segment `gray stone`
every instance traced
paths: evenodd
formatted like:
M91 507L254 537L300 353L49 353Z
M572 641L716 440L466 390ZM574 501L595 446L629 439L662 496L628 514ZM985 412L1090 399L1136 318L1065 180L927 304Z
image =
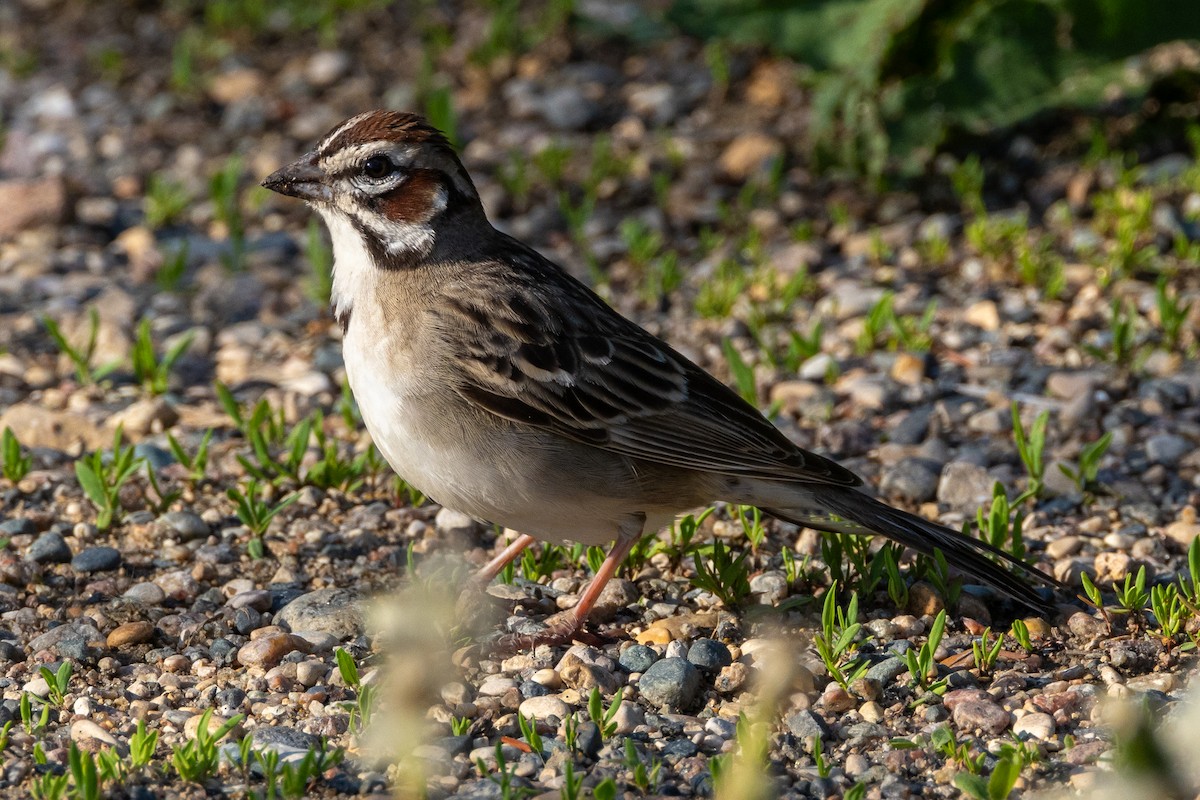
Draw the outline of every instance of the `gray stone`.
M882 477L880 487L883 494L890 497L897 497L911 503L923 503L934 499L937 494L940 478L937 465L929 460L913 457L908 457L902 459L885 471Z
M644 645L637 644L627 648L620 656L619 662L622 667L629 672L644 673L659 657L653 649Z
M652 664L642 676L638 686L640 694L655 706L680 710L688 707L694 699L700 684L700 673L694 665L682 658L666 658Z
M1172 467L1192 449L1190 443L1182 437L1174 434L1163 433L1152 437L1146 441L1145 446L1147 459L1152 463L1161 464L1167 467Z
M152 606L165 601L165 592L157 584L150 582L140 582L130 587L123 595L125 599L143 606Z
M50 531L43 534L29 546L24 556L27 560L37 563L68 563L72 557L72 553L64 538L57 532Z
M187 511L171 511L159 518L158 522L170 535L182 541L188 541L207 537L210 532L209 525L197 514Z
M88 642L102 642L106 639L95 627L87 624L74 623L58 626L32 639L28 644L28 649L32 654L42 650L49 650L57 653L62 657L67 657L65 650L74 653L83 650Z
M989 502L992 496L995 479L981 466L957 459L947 464L942 472L937 491L937 501L959 510L965 510L973 514L978 507Z
M86 548L71 559L71 567L80 572L91 573L116 569L121 563L122 558L120 552L115 548L104 546Z
M732 662L731 653L726 645L709 638L699 638L693 642L688 651L687 660L699 668L707 670L716 670L728 665Z
M467 514L448 508L444 507L437 512L435 519L435 527L443 534L452 537L469 537L474 535L480 524Z
M281 762L300 760L311 750L320 746L320 740L318 736L295 729L282 726L275 727L261 726L251 732L254 749L272 751L279 753Z
M0 523L0 535L5 536L32 535L37 532L37 528L30 520L23 518L13 518Z
M872 680L878 681L881 686L889 685L908 669L906 662L903 658L893 657L879 662L871 666L868 670L865 677Z
M362 634L365 628L360 595L351 589L329 588L307 593L297 597L280 610L274 622L285 624L293 631L313 631L331 634L343 640L353 638Z
M799 739L809 739L819 735L824 739L828 739L830 732L829 727L820 716L809 710L805 709L796 712L788 716L785 723L789 731Z

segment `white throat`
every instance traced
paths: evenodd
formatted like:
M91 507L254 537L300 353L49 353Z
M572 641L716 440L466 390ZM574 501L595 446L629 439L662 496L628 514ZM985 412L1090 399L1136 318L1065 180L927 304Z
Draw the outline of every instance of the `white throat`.
M334 259L332 281L331 302L335 318L341 319L352 310L360 298L368 298L376 293L379 269L374 263L362 236L346 215L334 209L318 206L317 208L329 229Z

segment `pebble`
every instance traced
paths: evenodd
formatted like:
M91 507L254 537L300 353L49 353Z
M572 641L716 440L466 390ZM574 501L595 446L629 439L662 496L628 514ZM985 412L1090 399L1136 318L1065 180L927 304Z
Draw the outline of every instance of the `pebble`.
M195 714L187 718L184 727L184 735L189 740L195 740L204 714ZM229 718L215 713L209 717L207 726L209 734L214 734L223 726L229 722ZM246 734L240 724L233 727L222 741L238 741Z
M286 633L274 633L256 639L242 646L237 653L237 661L244 666L265 667L274 666L287 654L298 650L305 653L309 652L309 644L298 636Z
M639 693L648 701L657 707L678 710L686 709L692 704L700 685L700 674L694 665L682 658L665 658L656 662L643 673L638 685Z
M53 531L49 531L40 535L27 549L25 553L25 559L37 563L69 563L72 558L72 551L61 534Z
M148 607L157 605L163 602L166 596L162 589L157 584L150 582L140 582L133 585L124 593L123 597L131 602Z
M825 739L829 738L830 730L824 719L812 711L805 709L789 714L784 723L790 732L799 739L804 740L819 736Z
M452 538L470 538L474 536L480 524L467 514L444 507L437 512L434 523L440 533Z
M164 531L181 541L189 541L207 537L210 532L209 526L198 514L187 511L171 511L159 518L158 523Z
M115 548L106 546L88 547L73 557L70 562L72 568L79 572L90 573L113 570L120 566L122 559L120 552Z
M105 747L118 748L118 741L107 731L95 722L89 719L78 719L70 724L69 734L71 741L77 744L81 750L94 753Z
M985 504L990 504L995 480L982 466L966 461L951 461L943 468L938 486L937 495L938 502L974 514L975 510Z
M891 657L872 665L868 670L865 677L871 680L877 681L880 685L885 687L890 685L902 674L908 671L908 666L904 659L897 657Z
M885 496L898 498L909 503L922 503L930 501L936 498L941 477L937 465L927 459L912 457L908 457L901 460L885 470L880 482L880 490Z
M642 708L633 702L622 702L612 717L611 722L615 727L615 735L622 736L632 734L641 726L645 724L646 716Z
M645 672L659 658L659 654L644 644L636 644L624 649L620 655L620 665L628 672Z
M342 641L362 635L365 626L359 593L351 589L329 588L307 593L297 597L280 610L276 616L276 622L287 626L294 632L314 632L327 633Z
M561 720L566 718L571 712L571 707L558 696L554 695L543 695L545 696L531 697L523 700L518 708L519 713L526 717L539 720L546 720L551 717L555 717Z
M990 699L979 698L966 700L956 704L951 711L952 720L957 728L966 732L980 732L987 735L998 736L1008 728L1011 718L1010 713Z
M115 648L147 642L152 638L155 630L153 623L142 621L136 621L123 624L112 630L107 637L106 643L109 648Z
M687 660L699 668L706 670L717 670L732 663L732 658L728 647L724 644L711 639L702 637L694 641L687 652Z
M1152 464L1161 464L1167 467L1174 467L1184 455L1195 449L1184 437L1173 434L1164 433L1150 437L1145 443L1146 457Z
M1055 720L1049 713L1035 712L1027 714L1016 720L1012 727L1013 734L1019 738L1032 738L1042 741L1048 741L1053 737L1055 729Z

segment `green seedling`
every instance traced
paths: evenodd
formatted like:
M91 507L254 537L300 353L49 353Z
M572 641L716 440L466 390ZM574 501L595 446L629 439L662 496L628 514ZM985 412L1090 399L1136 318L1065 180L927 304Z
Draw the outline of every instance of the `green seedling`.
M896 607L902 609L907 607L909 596L908 586L900 572L898 560L904 548L898 545L884 544L877 553L878 559L872 563L873 568L876 563L880 564L887 581L887 590L889 598Z
M238 518L250 531L253 537L249 546L251 557L260 558L264 555L262 539L272 519L282 511L299 499L299 494L293 493L272 504L262 499L258 479L250 479L243 488L231 487L226 493L228 498L234 502Z
M563 774L563 781L560 791L560 800L582 800L583 775L576 775L573 761L567 760L564 765Z
M990 675L993 671L1003 646L1003 637L999 636L992 642L991 637L991 630L990 627L984 629L980 638L972 643L972 654L975 667L983 675Z
M1177 291L1169 290L1167 275L1162 275L1157 281L1155 294L1158 322L1161 332L1163 347L1170 352L1179 352L1182 347L1182 336L1192 305L1191 300L1185 303L1181 302Z
M943 756L947 761L955 763L964 769L970 774L979 774L986 760L986 753L973 753L970 742L959 743L949 725L943 725L933 730L930 735L930 742L935 752Z
M1029 498L1038 499L1043 492L1045 467L1044 456L1046 437L1046 430L1049 420L1049 411L1039 413L1027 434L1021 423L1018 406L1014 401L1011 408L1014 441L1029 478L1027 489L1013 501L1012 505L1019 505Z
M521 562L521 572L525 579L533 583L539 583L544 580L548 581L554 572L562 568L566 562L566 554L563 547L547 543L542 545L535 554L534 548L527 548L522 555Z
M837 585L836 580L826 593L822 611L821 629L813 638L814 645L831 678L846 689L855 681L866 674L869 664L866 660L854 660L852 656L857 649L856 639L862 625L857 622L858 610L858 592L853 592L845 611L836 603Z
M1190 615L1190 611L1174 584L1152 586L1150 592L1150 607L1159 626L1163 638L1171 643L1183 629L1185 623Z
M48 725L51 707L49 703L42 702L40 713L35 716L32 706L33 695L29 692L22 692L19 704L19 711L24 731L31 736L38 736Z
M537 730L535 719L526 717L518 711L518 725L523 737L535 754L541 755L544 749L541 737Z
M244 268L245 244L245 222L240 203L239 185L243 172L241 158L233 154L209 179L209 195L212 202L216 219L225 226L229 247L228 251L221 257L228 271L239 271Z
M60 775L53 772L47 772L33 779L30 785L30 792L33 800L60 800L66 796L69 776L65 774Z
M1085 344L1081 347L1090 355L1097 360L1111 363L1123 369L1131 368L1140 348L1136 342L1136 327L1137 316L1136 311L1130 309L1126 303L1119 299L1114 299L1110 307L1109 328L1107 347Z
M47 316L42 317L43 325L61 353L65 355L74 367L77 381L82 385L90 385L98 382L111 373L119 366L119 362L110 362L109 364L97 367L92 363L96 351L99 329L99 314L95 307L88 307L88 332L85 343L82 348L77 348L70 343L62 332L57 322Z
M954 777L954 785L975 800L1007 800L1019 778L1023 766L1019 758L1011 755L1006 755L997 760L986 783L980 775L972 773L960 773Z
M766 536L766 528L763 523L762 512L756 507L752 506L738 505L736 509L737 516L745 535L751 544L752 551L756 552Z
M190 244L186 240L165 252L163 263L155 274L155 282L159 289L165 292L174 292L178 291L186 274L189 261L190 249Z
M80 750L72 741L69 746L68 755L69 770L73 785L72 800L101 800L101 784L95 758L92 753Z
M497 742L495 750L496 758L496 769L494 773L490 772L486 764L482 758L476 758L476 766L481 776L495 783L499 787L501 800L510 800L530 796L532 791L519 786L514 783L516 765L509 765L503 753L503 742Z
M459 736L465 735L470 729L473 721L467 717L452 717L450 723L452 735Z
M181 780L193 783L202 783L215 772L219 759L218 742L244 720L244 715L239 714L227 721L215 731L211 731L209 724L212 714L212 709L208 709L201 715L195 739L173 748L170 763Z
M375 708L377 687L362 682L358 669L352 656L345 649L337 648L335 652L339 673L344 683L356 692L357 696L355 701L342 704L350 713L350 729L362 732L370 722Z
M6 426L0 438L0 474L11 483L15 484L23 479L28 474L32 467L32 456L23 455L21 446L11 428Z
M178 223L192 200L185 186L158 173L150 175L147 184L143 207L146 226L155 230Z
M150 321L144 318L138 325L131 355L134 378L150 395L161 395L167 391L170 373L176 363L191 344L194 338L194 332L190 332L180 337L163 356L160 362L156 354L150 330Z
M943 608L935 618L926 641L918 650L909 649L904 654L913 684L923 690L940 694L947 687L947 679L931 680L936 674L936 664L934 656L939 645L945 628L946 613Z
M123 430L119 425L114 435L113 448L107 461L101 451L95 451L90 455L75 461L76 476L82 489L97 510L96 527L102 531L108 530L119 517L121 510L119 495L121 488L141 467L143 459L134 457L134 447L122 447Z
M47 667L39 667L39 673L49 686L48 698L52 704L62 707L65 703L65 699L69 686L71 676L73 672L73 664L65 659L54 672Z
M1078 466L1074 467L1063 464L1059 464L1060 471L1075 483L1080 492L1094 492L1098 485L1097 481L1100 463L1112 440L1112 432L1108 431L1096 441L1085 446L1080 452Z
M749 551L744 551L735 558L722 542L715 540L709 548L697 548L694 558L694 574L691 578L692 585L715 595L727 606L733 607L741 604L750 595L750 586L749 582L750 568L748 561ZM709 549L709 557L706 561L701 552L701 550Z
M1017 643L1025 652L1032 653L1033 649L1033 645L1029 629L1025 622L1020 619L1014 619L1010 631Z
M319 224L314 220L310 220L306 229L305 250L309 267L309 276L305 287L310 300L322 307L326 307L330 304L332 289L332 250L326 242Z
M1010 504L1006 491L1001 482L996 482L993 487L993 497L990 509L986 517L982 508L977 511L977 525L979 538L996 548L1009 553L1018 559L1024 560L1026 552L1022 531L1025 518L1024 513Z
M1141 613L1146 607L1150 599L1150 594L1145 590L1146 576L1146 568L1142 565L1135 576L1126 574L1123 584L1113 583L1118 605L1114 612L1125 614Z
M205 480L209 456L209 448L213 432L211 428L206 430L196 449L195 455L189 455L174 436L169 433L167 434L168 446L175 459L188 473L188 480L194 485Z
M626 768L631 776L633 784L639 789L643 796L654 794L659 784L662 762L656 758L651 759L649 765L643 758L631 738L626 738L624 742L624 763Z
M615 693L611 702L606 709L598 687L593 687L588 699L587 708L590 720L597 725L603 739L610 739L616 732L617 724L613 720L623 701L623 687Z

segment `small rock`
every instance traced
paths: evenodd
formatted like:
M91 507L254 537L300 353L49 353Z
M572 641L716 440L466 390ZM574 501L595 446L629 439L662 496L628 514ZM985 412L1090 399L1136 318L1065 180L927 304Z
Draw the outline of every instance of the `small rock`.
M85 549L71 559L71 567L80 572L90 573L113 570L120 566L122 559L120 552L113 547L99 546Z
M467 514L448 508L444 507L437 512L434 523L436 527L443 535L453 538L469 538L474 536L479 527L479 523Z
M237 661L244 666L269 667L276 665L287 654L298 650L306 653L310 651L308 643L301 637L286 633L276 633L263 636L244 645L238 650Z
M341 640L352 639L362 634L365 628L360 595L351 589L329 588L310 592L294 599L279 611L275 619L276 623L287 625L294 632L318 632L331 634Z
M518 710L524 717L540 720L546 720L553 716L561 720L566 718L571 712L571 707L557 695L545 695L536 697L531 697L521 702Z
M1067 623L1068 630L1075 636L1090 640L1102 635L1106 629L1106 624L1102 621L1085 612L1076 612L1069 617Z
M615 712L611 721L616 726L615 735L622 736L632 734L638 727L645 724L645 712L634 702L623 702Z
M634 645L624 649L619 658L619 662L622 667L629 672L644 673L658 658L658 654L651 648L644 645Z
M189 541L207 537L210 532L209 525L197 514L187 511L171 511L158 518L158 524L173 537L181 541Z
M818 736L828 740L830 733L829 727L821 717L812 711L805 709L791 714L786 718L785 723L789 731L799 739L806 740Z
M935 616L945 608L945 601L933 586L923 581L919 581L910 586L908 610L916 616Z
M125 599L146 607L154 606L164 601L166 596L162 589L152 582L140 582L131 586L123 595Z
M1001 321L999 311L995 302L991 300L982 300L973 304L963 311L962 320L969 324L986 331L997 331L1000 327Z
M611 622L622 609L637 602L640 596L634 583L624 579L612 579L605 585L593 608L590 618L598 622Z
M687 660L699 668L706 670L716 670L728 665L732 662L730 651L726 645L708 638L699 638L693 642L687 653Z
M1020 738L1030 737L1042 741L1047 741L1053 736L1055 729L1055 723L1053 717L1047 713L1035 712L1027 714L1016 721L1013 725L1013 734Z
M297 666L296 675L297 681L307 688L311 688L325 680L329 673L329 669L327 665L319 661L309 660L300 662Z
M57 223L63 218L67 208L67 196L63 180L57 177L34 180L0 180L0 207L6 210L0 217L0 238L10 238L20 231ZM22 443L28 444L24 438L18 437Z
M37 563L68 563L72 557L72 552L62 535L53 531L49 531L40 535L26 550L25 559Z
M937 494L940 477L937 465L930 460L916 457L905 457L884 471L880 484L880 490L886 496L899 498L910 503L923 503L933 500Z
M1197 513L1195 508L1191 506L1185 506L1180 512L1177 520L1167 525L1164 530L1165 535L1186 549L1190 546L1193 540L1200 536L1200 525L1197 521Z
M179 414L173 406L160 396L137 401L109 418L107 424L110 429L122 428L126 434L132 437L139 437L164 430L178 422Z
M968 461L951 461L943 468L937 492L937 500L958 510L966 510L974 515L976 509L991 501L995 479L982 467Z
M744 685L749 674L749 668L743 662L734 662L720 670L714 681L714 689L720 693L727 694L740 690Z
M119 745L117 740L107 731L94 721L85 718L76 720L71 724L69 733L71 741L75 743L80 749L90 753L95 753L104 747L115 748Z
M316 88L326 88L333 85L343 77L351 66L351 60L348 54L342 51L332 51L325 50L317 52L310 56L305 66L305 77L309 84Z
M155 629L152 623L144 621L136 621L123 624L111 631L106 640L107 646L111 649L147 642L152 638Z
M773 162L783 156L784 148L780 140L759 132L748 132L738 136L725 147L718 160L718 167L723 174L731 180L739 182L747 180L754 174L767 170Z
M982 699L971 699L957 704L952 710L952 719L956 727L967 732L981 732L986 735L997 736L1007 730L1011 717L1010 713L993 701Z
M1178 435L1164 433L1149 438L1145 443L1146 457L1153 464L1161 464L1167 467L1174 467L1182 457L1193 449L1187 440Z
M700 673L691 663L681 658L665 658L656 662L643 674L638 686L640 694L651 703L659 707L680 710L690 706L700 685Z
M908 670L906 661L898 657L891 657L873 665L868 670L865 677L871 680L877 681L880 685L885 687L890 685L902 674Z
M857 705L856 700L836 682L830 682L822 693L821 700L822 706L828 711L835 714L839 714L849 710Z
M195 740L202 719L204 714L197 714L188 718L184 724L184 735L189 740ZM209 717L207 726L209 734L214 734L230 721L226 718L214 713ZM240 741L245 734L241 726L237 725L230 730L223 741Z

